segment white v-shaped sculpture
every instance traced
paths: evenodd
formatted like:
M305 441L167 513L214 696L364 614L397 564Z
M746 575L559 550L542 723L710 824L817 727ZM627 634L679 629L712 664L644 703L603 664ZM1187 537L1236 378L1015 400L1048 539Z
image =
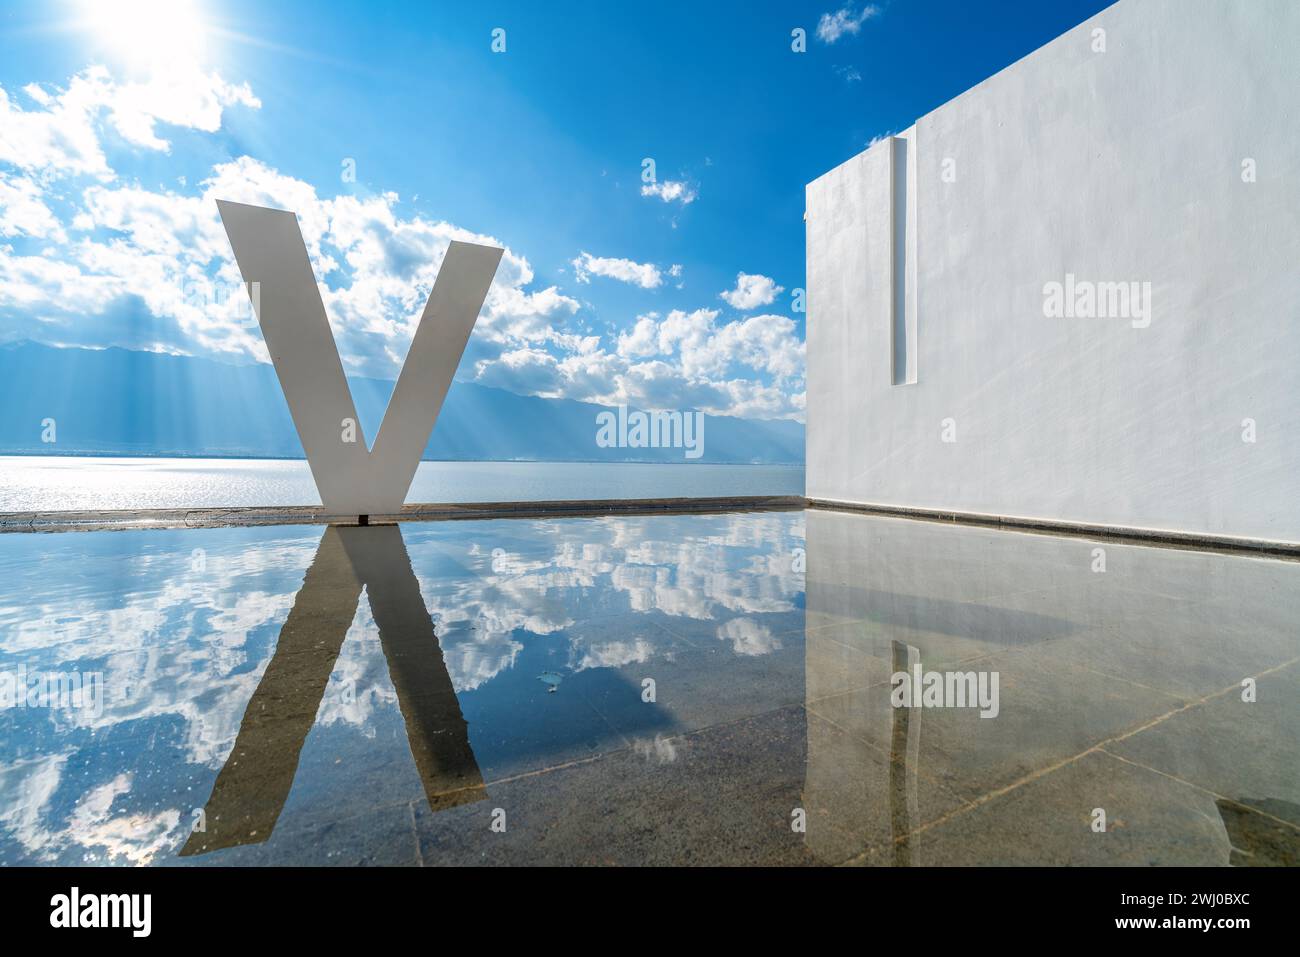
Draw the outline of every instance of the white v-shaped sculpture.
M499 263L502 248L452 241L425 307L372 449L367 446L295 213L218 200L220 215L245 284L258 284L253 300L258 320L324 507L332 515L385 515L399 512Z

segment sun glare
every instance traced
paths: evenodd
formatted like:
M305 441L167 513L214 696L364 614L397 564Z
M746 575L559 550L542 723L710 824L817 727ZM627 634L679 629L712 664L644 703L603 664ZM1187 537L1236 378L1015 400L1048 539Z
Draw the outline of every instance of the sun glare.
M81 4L86 27L106 49L132 67L148 67L162 63L197 60L202 55L207 32L197 3L192 0L84 0Z

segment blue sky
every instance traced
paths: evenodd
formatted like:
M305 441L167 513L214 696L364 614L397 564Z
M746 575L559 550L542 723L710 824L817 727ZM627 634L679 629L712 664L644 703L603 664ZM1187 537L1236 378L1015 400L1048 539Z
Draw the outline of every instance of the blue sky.
M394 378L445 247L452 238L495 240L509 250L458 376L515 392L761 418L802 418L804 317L791 298L804 284L804 184L1106 7L1100 0L965 2L902 0L878 3L380 3L132 2L105 15L109 3L41 1L0 6L0 340L154 349L242 362L266 360L255 324L249 321L213 198L258 202L298 211L348 372ZM806 53L791 50L795 28L806 30ZM497 28L504 30L504 53L491 49ZM654 160L654 182L644 181L644 160Z

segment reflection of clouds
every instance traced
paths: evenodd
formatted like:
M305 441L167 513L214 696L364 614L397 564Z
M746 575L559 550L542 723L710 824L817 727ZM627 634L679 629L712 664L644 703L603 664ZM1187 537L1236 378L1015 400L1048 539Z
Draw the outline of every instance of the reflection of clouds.
M268 620L267 603L291 602L302 574L286 576L285 569L306 569L317 543L310 538L290 543L256 543L224 555L212 549L201 570L194 569L188 550L77 557L80 568L67 587L22 595L21 604L0 606L0 625L5 635L5 650L12 655L48 651L66 661L100 657L134 647L154 647L161 639L182 641L197 635L241 646L247 630ZM266 575L294 579L293 587L281 594L267 595L250 583Z
M541 563L535 572L491 574L491 559L485 559L482 566L490 571L481 577L466 576L455 581L450 589L438 587L442 582L420 578L420 586L430 613L454 689L458 692L474 690L513 665L524 645L513 636L520 633L543 636L553 634L572 626L573 621L554 597L547 597L552 588L546 566ZM418 563L419 551L411 549L413 562Z
M793 571L793 551L803 546L803 518L788 513L744 513L712 516L623 516L577 520L562 526L540 523L504 527L495 523L504 538L524 528L530 534L524 545L475 540L466 547L471 572L449 585L443 580L420 579L456 690L474 690L514 665L528 635L546 636L571 629L595 597L607 603L611 595L624 597L625 605L614 612L653 613L702 621L790 612L803 591L803 576ZM574 636L570 658L575 670L643 663L655 655L655 645L643 638L595 644ZM781 645L752 620L725 633L737 654L764 655ZM421 546L411 547L413 562L420 564ZM595 612L606 616L612 609L601 607Z
M376 730L371 719L376 711L397 706L397 693L391 681L378 632L368 602L360 600L354 621L347 631L321 701L316 721L317 725L345 724L357 728L368 738L374 738Z
M5 796L5 803L0 812L0 821L25 850L38 856L56 841L56 837L43 829L40 822L43 811L57 790L69 753L63 753L17 762L11 766L0 765L0 792Z
M603 642L585 645L573 666L573 671L582 671L590 668L617 667L648 661L654 654L655 646L645 638L638 637L634 639ZM579 650L576 646L574 652Z
M130 721L156 719L172 713L184 721L187 752L191 761L219 767L232 745L246 704L261 677L267 658L250 668L249 655L244 646L247 634L259 628L277 626L287 616L293 594L271 595L256 593L237 597L231 608L211 616L208 623L212 633L191 641L159 640L132 650L108 655L104 662L104 709L98 719L84 722L93 729L106 728Z
M658 539L645 527L629 541L622 563L621 585L631 592L641 592L632 599L639 608L658 610L673 617L713 620L730 611L749 614L786 612L794 609L793 599L803 592L802 581L789 570L789 564L778 560L803 542L788 518L776 512L712 517L691 516L691 535L667 540ZM649 566L657 572L652 576L629 574L635 568ZM773 557L778 558L775 569L769 567Z
M88 863L101 859L111 863L149 864L161 852L175 844L175 831L181 820L180 810L170 809L151 814L140 813L112 815L112 806L117 798L131 791L132 775L123 773L85 792L73 809L64 828L49 828L42 821L48 816L48 806L58 789L69 755L65 753L0 767L0 784L11 799L0 816L0 820L15 840L33 857L51 863L71 845L86 849L82 859Z
M104 675L102 713L47 709L24 712L12 731L26 740L43 740L38 724L46 721L60 742L86 743L85 734L101 735L133 724L168 741L152 747L178 747L185 762L219 767L233 745L247 703L269 658L276 633L290 606L316 546L316 535L287 541L215 544L222 536L204 535L206 561L194 563L189 540L171 550L157 546L157 532L92 534L94 545L117 545L70 557L77 571L53 589L31 580L23 605L0 606L0 626L6 655L41 670L100 671ZM69 752L0 768L0 822L13 840L34 858L50 861L71 846L84 849L81 860L145 864L176 843L183 812L175 809L113 815L113 802L130 793L133 778L128 772L96 785L63 779ZM60 787L81 795L62 821L53 819ZM169 726L179 727L179 742L173 746ZM250 634L261 638L250 647Z
M0 608L0 627L5 633L5 652L44 670L101 671L105 677L102 713L49 710L44 715L60 735L82 727L97 732L135 721L155 721L174 714L183 725L187 761L218 767L233 744L245 707L268 659L275 634L288 612L316 546L315 537L223 547L207 542L205 562L195 565L188 542L169 552L122 533L128 546L122 553L77 556L78 572L70 589L38 593L20 619L11 607ZM264 639L249 656L248 635L260 632Z
M75 841L88 848L103 848L108 862L123 860L135 865L148 865L159 852L173 844L172 833L180 822L180 811L171 809L154 814L135 814L111 816L111 807L117 796L129 793L131 786L131 775L120 774L111 781L87 792L72 813L67 831L61 836L64 842Z
M444 661L452 678L454 688L457 692L474 690L489 681L499 673L514 666L518 654L524 647L522 643L513 640L505 634L482 635L478 640L454 644L444 651Z
M639 611L656 610L673 617L713 620L727 612L743 614L781 613L795 609L793 599L803 591L803 580L792 571L789 555L804 542L802 528L780 513L756 513L721 516L689 516L688 534L665 539L652 534L654 519L609 519L621 523L613 537L625 544L614 557L618 568L612 578L613 587L628 593L630 606ZM684 526L667 526L673 532Z
M720 640L729 641L737 655L750 656L761 656L781 648L781 642L772 636L770 629L748 618L736 618L726 622L717 629L717 635Z
M129 773L106 781L68 781L64 766L75 750L111 733L148 735L158 763L169 748L181 762L216 769L225 761L318 545L321 531L222 529L184 532L67 533L46 549L50 560L34 563L0 554L0 647L6 659L37 671L103 672L104 697L101 715L45 709L10 713L5 726L20 742L58 752L0 767L0 826L28 855L45 860L69 842L114 860L144 863L155 858L190 822L177 809L114 817L110 810L133 786ZM628 615L652 614L718 623L718 635L739 655L765 654L779 646L761 616L796 609L804 578L792 571L791 554L804 543L802 518L792 512L435 524L403 530L454 689L472 692L516 665L531 639L560 635L567 644L569 670L616 668L671 658L673 644L649 622L640 630ZM318 721L375 734L375 715L398 706L368 602L362 601L319 708ZM46 821L58 806L66 821ZM204 550L203 562L192 559L196 545ZM595 621L595 631L574 628ZM136 777L136 791L151 778ZM602 623L624 618L607 631Z
M232 544L211 533L192 541L176 538L173 550L143 547L117 555L85 557L73 583L56 593L44 589L0 610L6 652L44 670L99 670L105 675L105 706L102 715L49 713L49 720L100 729L174 714L184 722L187 757L192 761L218 767L232 745L245 706L272 651L275 632L286 617L317 546L318 532L295 538ZM628 611L704 621L791 611L804 583L791 569L790 554L803 544L802 519L787 512L711 516L621 516L556 523L492 523L519 540L501 545L470 541L468 572L419 579L456 690L474 690L514 665L529 635L548 636L571 629L593 601L624 595L623 608L598 608L600 614ZM328 694L321 715L328 721L364 726L377 706L395 703L367 604L362 602L332 681L341 694ZM578 668L611 667L647 660L655 652L647 639L592 644L575 637L571 657ZM765 646L761 635L734 624L726 635L739 653L753 654ZM426 543L410 549L417 571ZM194 541L203 544L204 561L193 561ZM256 632L266 639L250 649L247 636ZM435 549L458 548L440 537Z

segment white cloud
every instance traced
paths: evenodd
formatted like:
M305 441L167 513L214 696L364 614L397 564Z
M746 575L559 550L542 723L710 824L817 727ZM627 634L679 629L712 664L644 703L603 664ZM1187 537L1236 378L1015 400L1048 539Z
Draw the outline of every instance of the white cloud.
M236 104L255 109L262 105L247 84L230 85L216 73L204 73L194 65L153 75L148 81L118 84L103 66L90 66L73 77L66 88L55 95L35 84L28 84L23 90L41 109L24 110L0 87L0 160L27 171L40 171L44 176L87 175L110 181L114 175L107 162L98 131L105 119L129 145L167 152L171 144L157 135L155 123L160 122L210 133L220 129L225 108Z
M247 309L245 294L214 204L218 198L295 210L348 373L393 377L400 366L445 253L452 239L503 246L498 239L420 217L404 218L397 212L399 197L391 192L363 199L349 196L323 200L312 186L246 156L214 167L196 196L139 187L90 186L82 193L82 206L72 220L74 234L110 230L109 239L87 234L62 247L57 258L23 257L0 249L0 313L46 307L51 340L77 343L79 336L107 335L87 318L126 298L138 303L152 316L168 319L160 340L116 342L123 345L267 360L266 349ZM562 334L558 327L578 310L578 302L552 287L531 291L532 267L507 247L474 335L481 341L511 344L546 341ZM25 206L12 204L0 180L0 230L48 228L29 188L16 194Z
M111 120L119 133L130 143L159 151L169 151L171 144L157 135L155 124L161 122L211 133L221 128L224 108L235 104L258 110L262 104L246 83L237 85L226 83L217 73L207 74L195 68L171 71L163 77L154 77L143 83L129 83L114 87L104 105L111 111Z
M784 288L776 283L774 279L758 274L748 274L741 272L737 274L736 289L720 293L720 297L735 309L745 311L770 304Z
M0 241L0 338L32 338L61 345L112 345L238 360L269 361L217 213L216 198L294 210L347 373L395 378L451 240L500 245L506 250L461 365L461 376L523 394L761 418L803 418L803 348L791 319L773 314L718 325L719 310L706 308L642 313L630 328L595 334L580 302L555 285L539 287L529 261L499 238L405 211L397 193L322 197L313 185L246 155L213 165L206 176L168 177L171 187L121 182L111 164L124 149L136 155L172 149L160 129L219 130L227 107L260 105L250 88L191 70L175 73L172 87L117 82L103 67L89 67L59 86L28 84L22 94L35 109L23 110L0 88ZM585 251L572 263L578 283L601 275L650 291L672 281L680 290L683 267L593 256ZM781 289L771 279L741 275L725 299L743 310L768 304ZM696 196L687 184L665 182L653 193L668 202L688 203Z
M777 315L753 316L718 326L718 310L700 309L691 311L673 310L664 318L653 312L640 315L630 329L618 335L614 352L593 348L581 355L556 358L545 352L514 353L507 364L516 390L549 397L564 397L610 405L622 403L648 408L697 408L710 414L746 417L802 419L804 406L803 377L805 350L792 319ZM506 369L486 362L477 369L478 382L502 386Z
M691 204L699 195L694 187L683 181L664 180L664 181L641 185L641 195L646 197L653 196L657 197L666 203L677 202L683 205Z
M591 275L603 276L639 286L644 289L658 288L663 282L662 272L653 264L644 264L628 259L595 257L585 251L572 261L576 281L583 283L589 282Z
M677 353L684 373L691 377L703 377L713 372L721 371L724 360L713 348L717 310L707 309L698 309L688 313L682 310L674 310L659 324L658 335L659 353L667 355Z
M0 307L9 306L16 308L39 323L57 323L58 317L69 314L85 316L93 315L106 302L125 292L122 282L113 277L84 274L74 263L61 262L44 256L22 256L8 253L0 246Z
M657 312L651 312L638 317L632 329L619 335L617 342L618 355L625 357L644 357L659 354Z
M548 351L538 348L524 347L503 352L493 360L480 360L475 380L484 385L540 396L558 397L564 394L563 378L559 370L559 360Z
M23 91L34 101L43 106L48 106L53 100L52 95L37 83L31 83L23 87Z
M710 345L714 352L755 369L764 371L779 379L802 377L804 369L805 344L797 335L795 323L786 316L768 314L749 317L741 321L730 323L720 329Z
M833 44L845 34L856 35L864 22L877 16L882 12L876 4L868 4L855 14L852 7L844 7L833 13L823 13L819 21L816 30L817 37L825 43Z
M735 654L742 656L762 656L782 648L781 642L773 636L769 628L750 618L732 618L717 628L717 636L719 640L730 642Z
M879 143L896 135L896 132L892 131L887 131L883 133L874 135L866 144L866 148L870 149Z
M42 198L42 191L39 185L28 178L20 177L11 178L0 172L0 237L11 237L21 235L62 241L67 238L61 225Z

